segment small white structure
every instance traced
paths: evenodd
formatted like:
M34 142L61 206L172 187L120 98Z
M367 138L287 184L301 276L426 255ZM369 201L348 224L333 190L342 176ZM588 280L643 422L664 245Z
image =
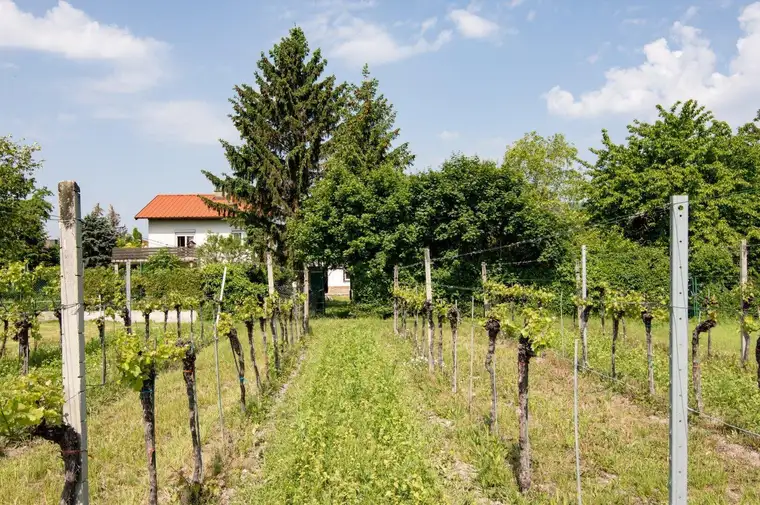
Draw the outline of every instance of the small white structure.
M135 219L146 219L148 223L148 233L147 237L148 247L155 248L167 247L180 248L199 246L205 243L209 235L215 234L223 236L236 235L242 239L246 236L244 231L233 227L214 210L209 208L201 197L222 203L227 201L219 194L161 194L156 196L136 215ZM346 296L350 295L350 282L344 268L327 271L328 279L327 294Z

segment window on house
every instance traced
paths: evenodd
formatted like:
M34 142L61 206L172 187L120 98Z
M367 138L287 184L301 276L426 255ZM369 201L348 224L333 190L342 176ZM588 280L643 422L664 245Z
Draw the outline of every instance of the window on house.
M194 235L176 235L176 241L177 247L190 247L195 245L194 239Z
M343 282L346 283L350 282L350 276L346 269L343 269Z

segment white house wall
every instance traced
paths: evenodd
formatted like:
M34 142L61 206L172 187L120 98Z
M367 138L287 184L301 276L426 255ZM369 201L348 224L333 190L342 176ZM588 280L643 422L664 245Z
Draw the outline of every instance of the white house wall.
M328 277L327 281L328 287L328 295L350 295L350 281L344 281L344 269L339 268L334 270L328 270Z
M202 245L206 240L209 234L229 235L232 231L231 227L226 221L220 220L161 220L151 219L148 223L148 235L149 247L177 247L176 235L193 235L196 246Z

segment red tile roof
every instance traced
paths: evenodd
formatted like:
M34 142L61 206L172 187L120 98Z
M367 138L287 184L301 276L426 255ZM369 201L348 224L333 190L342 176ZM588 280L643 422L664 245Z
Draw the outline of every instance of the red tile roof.
M136 214L135 219L220 219L223 217L216 211L209 208L200 196L222 203L228 202L223 197L213 194L162 194L155 197L141 210Z

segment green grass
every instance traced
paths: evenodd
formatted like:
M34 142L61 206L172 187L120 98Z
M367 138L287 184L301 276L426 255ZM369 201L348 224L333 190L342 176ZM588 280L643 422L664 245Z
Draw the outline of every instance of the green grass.
M422 422L408 395L407 375L398 349L388 345L376 323L367 320L329 321L315 321L316 341L299 377L289 393L288 400L277 416L277 430L265 455L263 477L238 493L240 503L268 504L305 503L377 504L418 503L438 504L442 502L442 492L435 472L430 464L430 449Z
M196 364L200 429L207 485L212 494L218 495L224 487L233 485L240 477L241 462L253 449L255 428L271 406L271 393L277 389L284 376L274 378L265 397L258 400L245 335L242 331L241 336L245 351L249 409L248 415L244 417L239 408L239 383L229 343L220 339L220 369L227 444L222 442L219 431L213 346L208 346L199 352ZM98 404L96 409L88 408L89 464L89 483L91 503L139 504L146 501L148 487L141 411L138 393L114 384L110 397L97 397L100 387L88 388L88 402ZM159 373L156 388L156 430L159 489L159 502L176 503L181 473L186 476L192 473L191 442L188 423L188 407L181 367L177 366ZM36 440L18 447L9 447L0 459L0 480L2 484L2 503L25 504L57 503L62 485L62 465L57 447L47 442ZM94 378L99 382L100 350L96 354L87 353L88 384ZM293 367L295 352L289 352L283 362L283 370ZM257 361L260 367L262 363L260 336L257 331Z

